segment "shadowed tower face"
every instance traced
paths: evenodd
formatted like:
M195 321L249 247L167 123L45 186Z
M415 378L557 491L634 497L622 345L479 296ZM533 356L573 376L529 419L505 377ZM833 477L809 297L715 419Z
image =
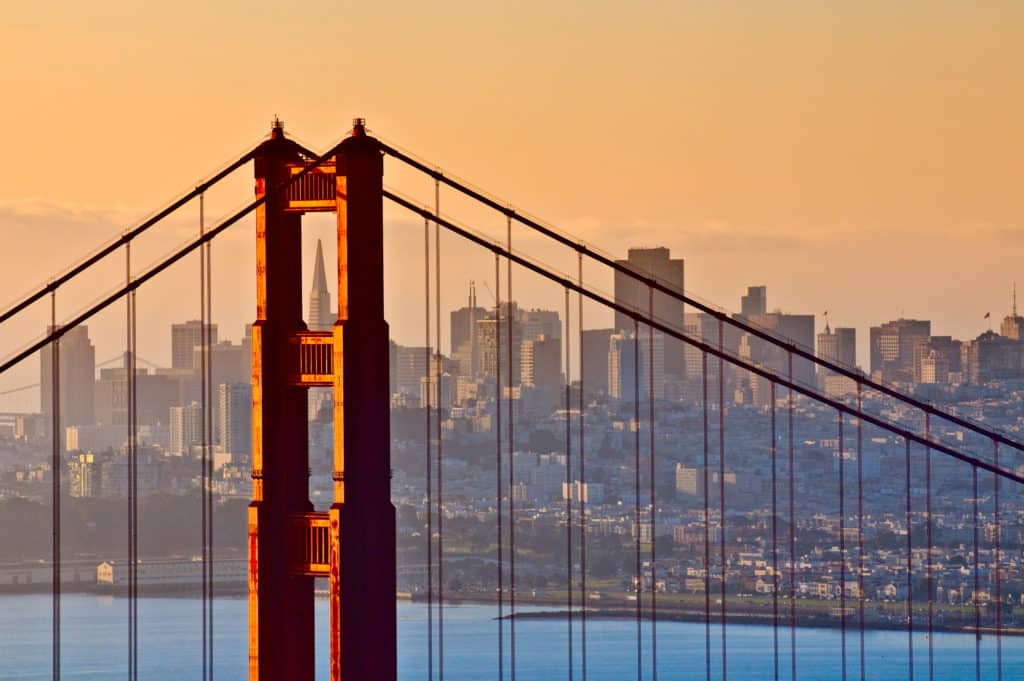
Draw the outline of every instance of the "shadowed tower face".
M321 241L318 238L314 267L312 286L310 296L309 305L308 328L313 331L326 331L330 330L337 318L336 311L332 309L330 293L328 289Z

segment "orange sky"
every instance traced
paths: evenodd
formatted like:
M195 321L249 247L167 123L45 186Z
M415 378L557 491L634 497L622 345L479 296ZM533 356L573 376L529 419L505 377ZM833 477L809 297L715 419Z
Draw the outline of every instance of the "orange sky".
M615 254L632 245L666 244L687 261L687 288L732 308L747 284L768 284L770 306L814 314L828 308L834 324L858 326L863 349L868 325L904 314L934 319L934 332L969 338L985 328L983 313L1005 314L1024 253L1024 192L1019 188L1024 144L1024 4L1012 0L977 3L930 1L837 3L661 2L382 3L116 2L33 2L6 8L0 30L0 119L7 134L0 172L0 283L8 300L172 198L264 134L274 113L301 139L320 149L344 134L353 115L364 115L376 132ZM398 334L418 334L422 324L398 294L391 320ZM213 216L249 199L251 188L243 177L210 209ZM236 236L240 256L220 269L251 278L247 230ZM182 223L153 245L153 254L185 239L192 226ZM224 314L237 326L253 314L224 295ZM398 232L389 263L417 259ZM387 179L412 192L427 189L397 174ZM416 228L396 213L388 229ZM252 287L238 283L242 301Z

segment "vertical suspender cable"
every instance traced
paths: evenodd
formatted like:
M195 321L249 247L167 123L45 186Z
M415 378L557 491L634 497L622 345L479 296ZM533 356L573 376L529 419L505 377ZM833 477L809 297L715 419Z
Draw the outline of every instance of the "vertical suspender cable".
M136 550L134 540L135 505L136 501L134 484L136 459L134 449L135 443L134 439L133 410L135 383L133 373L132 360L135 350L132 343L133 325L132 293L125 295L126 311L126 351L123 365L125 373L126 393L127 460L128 540L128 680L133 681L135 677L135 656L137 648L135 618L136 587L135 578ZM131 243L125 245L126 285L131 284Z
M209 631L208 612L209 590L208 570L209 556L208 530L209 526L208 507L206 501L209 485L207 460L209 455L209 445L205 424L206 414L209 408L207 379L208 343L208 325L206 301L206 250L200 247L200 343L200 381L201 393L200 397L202 421L201 426L201 482L202 552L201 595L202 615L202 680L208 681L208 649ZM203 207L203 195L200 194L200 214L199 229L201 237L204 232Z
M570 370L570 340L569 336L570 324L569 315L570 297L569 290L566 286L564 293L565 303L564 341L565 345L565 409L566 431L565 475L566 487L565 501L566 523L566 544L567 630L568 677L569 681L573 681L574 663L573 610L573 596L572 543L573 526L571 446L571 422L570 413L571 403Z
M797 561L795 537L795 472L794 449L794 390L790 387L787 391L788 402L787 406L788 416L788 496L790 577L789 582L789 604L791 681L796 681L797 677L796 612L796 571ZM787 354L787 368L789 385L793 385L793 357L790 350Z
M508 426L508 444L509 458L508 462L509 508L509 578L510 600L510 679L516 681L516 581L515 562L516 558L515 541L515 509L514 488L515 482L513 457L515 449L513 403L511 397L507 402L509 411ZM513 322L511 318L512 288L512 263L510 258L507 263L508 290L507 294L509 317L506 328L509 349L507 361L508 367L508 388L511 393L513 365ZM512 251L511 234L511 218L507 217L507 248L510 255ZM500 336L496 336L496 346L500 346ZM500 362L498 362L499 372L500 375Z
M206 432L207 448L209 452L206 459L207 473L207 494L206 499L207 513L207 560L204 565L207 572L207 600L209 631L208 629L209 668L208 679L213 681L214 675L214 558L213 476L213 418L212 347L213 343L212 328L212 244L208 240L204 247L206 262L205 282L206 296L206 317L208 327L206 337L207 348L205 364L208 408L203 410ZM205 226L205 194L200 194L201 221Z
M51 344L51 402L52 430L51 487L52 515L51 519L52 583L52 673L54 681L61 679L61 509L61 474L62 470L61 441L59 340L55 339ZM51 294L51 330L56 330L56 289Z
M431 395L433 391L428 390L425 408L426 420L426 472L427 546L427 612L428 630L427 634L428 644L428 680L432 681L434 672L434 634L433 611L434 589L433 550L433 480ZM424 243L425 309L424 313L425 329L424 349L426 370L429 377L429 369L432 356L431 347L430 319L431 315L430 294L430 253L429 220L424 218Z
M709 458L708 363L707 353L701 350L702 368L703 440L702 484L703 496L704 543L704 596L705 653L706 681L711 681L711 645L710 600L711 573L710 562L710 534L709 473Z
M438 578L438 624L439 680L444 681L444 608L443 519L443 445L441 387L442 368L441 355L441 306L440 302L441 281L440 268L441 264L440 249L440 225L435 221L435 311L436 364L435 369L437 392L437 468ZM440 215L439 200L439 181L435 179L435 215Z
M640 484L640 433L639 382L640 378L639 367L640 362L639 349L639 325L637 320L634 316L633 333L633 401L634 411L632 424L634 435L634 522L635 544L635 582L636 605L635 613L636 625L636 681L642 681L642 588L641 537Z
M838 440L839 516L840 576L839 588L840 600L841 648L841 673L843 681L847 679L846 605L846 554L845 531L845 464L844 441L844 415L842 411L838 411Z
M581 671L582 681L587 681L587 601L586 520L586 495L584 491L586 485L585 464L585 436L584 356L583 311L583 295L579 292L578 297L579 364L578 395L579 414L578 425L579 442L578 447L578 475L580 490L578 499L580 566L580 595L581 659ZM583 286L583 267L582 254L578 252L578 279L581 290Z
M777 510L777 441L776 404L776 385L773 380L770 385L770 404L771 442L770 450L771 462L771 499L772 519L771 523L772 545L772 575L773 585L772 589L773 625L773 677L775 681L779 680L779 638L778 621L779 617L778 590L779 585L778 568Z
M132 604L133 616L133 652L132 679L137 681L139 663L138 602L139 522L138 511L139 505L138 474L138 404L137 369L137 301L136 290L130 292L131 310L131 354L130 361L131 383L131 402L130 406L132 415L131 430L131 441L133 464L132 490L134 498L132 509L132 540L133 548L131 566L134 599Z
M912 526L911 485L911 445L909 439L905 439L905 484L906 506L907 560L906 566L907 574L907 620L908 642L908 679L914 679L913 630L913 595L912 572Z
M862 411L862 384L858 381L857 386L857 479L858 501L857 515L858 531L858 592L859 620L859 657L860 681L865 681L866 676L865 661L865 623L864 570L863 491L863 484Z
M980 584L979 565L979 542L978 473L977 466L972 464L972 513L973 535L973 586L972 599L974 608L975 624L975 675L976 681L981 681L981 621L979 595Z
M502 495L503 491L501 447L502 439L501 398L501 343L496 341L500 338L500 304L501 300L500 273L500 256L495 253L495 347L496 365L499 369L496 373L495 413L496 421L495 433L496 455L496 480L497 526L497 555L498 603L498 680L503 681L504 675L504 601ZM514 454L510 448L509 455L510 462ZM509 486L510 504L513 489Z
M927 445L925 450L926 504L926 540L927 544L926 563L927 603L928 664L928 675L929 681L934 681L934 652L933 609L934 587L932 564L933 560L932 554L933 546L931 456L931 448ZM925 438L930 442L930 415L925 412Z
M651 561L651 623L652 681L657 681L657 574L656 551L656 499L655 476L655 401L654 378L654 330L652 326L648 326L649 340L648 361L649 453L649 476L651 547L650 551ZM654 320L654 292L652 287L648 286L650 319Z
M1000 491L1000 473L994 473L994 500L995 560L996 642L997 681L1002 681L1002 611L1001 546ZM999 443L993 439L994 457L994 465L998 470L999 464Z
M725 444L724 361L723 356L724 338L723 321L719 318L718 331L719 367L719 394L718 398L719 408L719 484L720 506L720 537L721 587L720 591L721 607L722 673L722 681L727 681L727 596L726 515L725 471Z

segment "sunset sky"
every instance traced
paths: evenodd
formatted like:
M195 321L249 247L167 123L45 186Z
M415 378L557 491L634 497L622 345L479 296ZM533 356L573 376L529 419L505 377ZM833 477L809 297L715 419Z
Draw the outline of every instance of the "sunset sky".
M1012 282L1024 287L1024 174L1024 4L1016 0L871 2L518 2L366 3L326 2L43 2L6 5L0 28L0 117L5 135L0 177L0 300L9 301L172 199L266 134L275 113L302 142L323 149L347 132L352 116L365 116L373 131L621 258L630 245L666 245L686 260L688 290L733 309L747 284L767 284L770 308L818 314L828 308L832 325L857 326L864 366L868 325L901 316L933 319L933 333L971 339L1009 309ZM250 318L252 223L248 220L232 237L239 250L221 249L218 270L228 284L215 304L231 339ZM418 342L421 269L396 276L389 315L399 341ZM421 263L422 227L413 219L389 208L389 264ZM251 198L251 182L243 176L210 207L211 219ZM196 316L170 292L151 294L166 303L167 323ZM153 249L155 254L185 240L194 226L182 218ZM42 329L3 329L3 355ZM158 360L170 341L163 325L146 338ZM430 189L399 174L386 180L427 199ZM449 282L461 297L466 273L456 271ZM0 387L32 379L36 363ZM98 358L117 353L112 331ZM480 278L493 271L493 261L481 254ZM329 223L309 232L332 239Z

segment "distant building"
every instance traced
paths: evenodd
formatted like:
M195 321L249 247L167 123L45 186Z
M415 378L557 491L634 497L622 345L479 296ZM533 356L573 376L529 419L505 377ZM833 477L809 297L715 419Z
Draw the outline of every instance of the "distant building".
M246 460L251 456L252 448L252 392L250 383L224 383L218 386L218 402L219 410L217 428L217 439L224 451L232 456L234 461L236 457Z
M558 390L562 385L562 346L559 338L541 335L535 339L523 340L520 347L521 379L523 385L554 390Z
M912 382L915 378L915 351L918 345L927 341L931 335L931 322L926 320L901 319L870 328L870 367L872 375L886 382Z
M484 376L492 379L498 377L500 371L502 385L507 387L521 383L519 354L523 337L523 333L518 306L514 302L501 304L500 321L492 311L477 322L477 336L479 347L480 372ZM509 331L511 331L511 347L509 341Z
M396 344L393 364L395 376L395 393L402 393L412 396L418 396L420 388L420 378L426 375L428 366L428 352L432 352L432 349L422 346L404 346Z
M654 399L665 399L666 372L665 365L666 354L665 349L666 338L664 334L657 332L653 333L653 355L651 351L652 337L648 329L642 328L639 336L629 333L620 333L610 336L608 365L609 397L614 399L632 402L635 398L638 390L641 402L648 400L653 388ZM652 362L653 364L653 384L652 380Z
M962 378L962 343L947 336L933 336L925 341L917 344L915 348L914 380L919 383L932 384L939 384L953 382L959 382Z
M856 328L838 327L833 331L826 322L825 330L817 335L817 356L851 370L856 370ZM818 371L819 385L826 394L832 396L848 394L856 391L856 382L842 375L819 366Z
M643 277L653 278L663 285L679 293L684 293L684 259L671 257L669 248L659 247L655 248L629 248L626 260L615 261ZM616 270L614 281L616 303L648 315L651 307L650 291L645 283ZM655 320L680 333L684 333L684 317L685 307L683 302L655 290L653 297L653 310ZM684 379L687 371L684 356L684 343L674 338L665 338L665 372L675 379ZM633 332L634 321L629 315L616 311L615 318L615 329L620 332Z
M318 239L315 258L312 285L309 302L309 314L307 324L310 331L330 331L337 318L337 311L332 306L331 297L327 284L321 240Z
M171 325L172 369L193 369L197 367L194 350L197 347L202 345L202 334L203 330L202 323L198 320L192 320L187 322ZM217 324L208 324L207 329L210 335L209 342L215 345L218 341Z
M524 341L535 340L542 336L551 339L560 340L562 335L562 322L557 311L549 310L531 309L520 312L519 320L522 327L522 336Z
M787 343L792 343L813 353L815 338L815 315L776 312L750 315L745 321ZM784 349L748 333L740 335L738 353L740 357L783 375L789 374L789 355ZM796 383L808 386L816 385L815 365L809 360L794 355L792 362L792 378ZM756 404L765 405L770 402L770 386L767 380L758 376L748 376L753 399ZM723 341L728 348L730 342L727 336Z
M610 345L610 339L613 333L613 329L591 329L583 331L582 342L583 374L582 378L585 395L589 397L608 393L608 360Z
M190 454L193 447L201 444L203 440L203 409L197 402L193 402L189 405L170 408L170 441L169 452L174 455L185 456Z
M95 420L93 383L96 369L95 349L89 338L87 326L83 325L69 329L58 341L58 368L61 423L66 426L93 424ZM40 407L45 420L52 419L51 407L53 386L52 361L52 344L47 344L40 350ZM52 327L48 327L47 332L52 332Z
M1024 343L997 334L992 331L986 331L975 340L963 342L961 349L962 371L966 382L978 384L994 380L1010 380L1024 377Z
M467 306L454 310L450 314L450 355L458 362L460 375L471 377L475 377L479 370L479 347L477 337L477 322L485 317L486 309L477 306L475 288L475 283L471 281Z
M746 295L741 297L741 310L740 314L745 318L749 318L755 315L763 315L767 313L767 299L766 286L748 286Z

